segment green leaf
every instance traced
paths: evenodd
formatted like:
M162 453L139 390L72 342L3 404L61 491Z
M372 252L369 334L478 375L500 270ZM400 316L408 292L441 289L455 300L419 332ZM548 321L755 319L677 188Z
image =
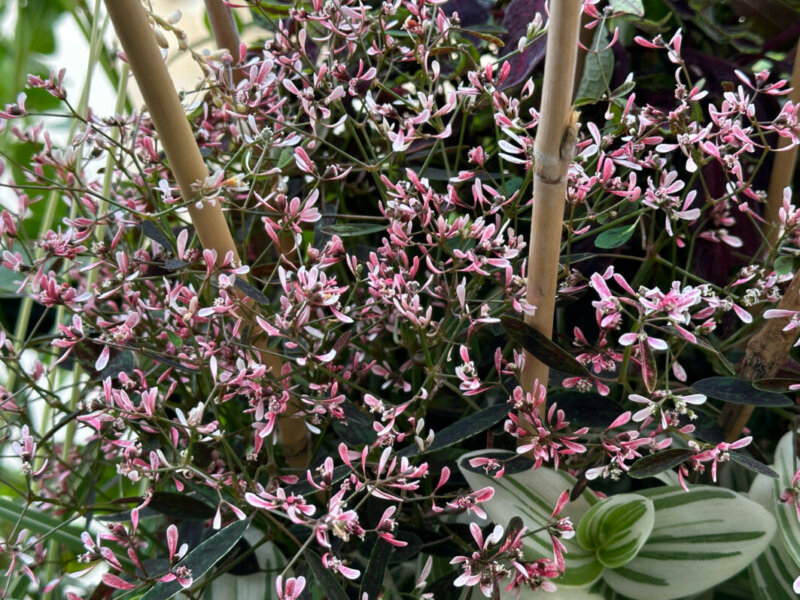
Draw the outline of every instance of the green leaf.
M148 507L157 512L169 517L185 520L204 520L213 518L216 512L215 507L211 506L198 498L185 493L163 492L155 492L152 497Z
M774 268L777 274L782 275L786 275L791 273L793 269L793 265L794 261L792 256L780 256L775 260L774 264Z
M698 381L691 386L694 390L709 397L729 403L766 407L782 407L794 405L791 399L784 395L758 389L750 382L732 377L712 377Z
M602 249L611 249L619 247L626 243L632 236L636 229L638 220L629 225L612 228L604 231L599 234L595 240L595 246Z
M326 600L349 600L348 596L342 587L331 572L323 564L319 556L314 552L308 549L303 553L315 578L326 594L325 596Z
M45 512L30 507L26 509L22 500L18 499L13 500L6 497L0 497L0 522L7 524L19 523L19 529L25 529L38 534L47 539L52 539L61 544L76 555L83 554L86 550L80 537L83 529L67 522L61 517L55 517Z
M459 460L459 467L471 488L475 490L490 486L496 491L491 500L481 505L495 523L507 527L514 517L519 517L531 533L524 538L523 551L528 561L553 555L550 535L542 528L550 521L550 516L561 493L572 488L577 480L565 472L542 468L526 471L496 479L475 471L469 465L469 459L480 457L506 458L508 453L489 450L483 450L467 454ZM595 558L594 553L583 549L575 539L561 539L568 551L565 555L566 573L553 581L558 587L585 587L596 581L602 573L603 565ZM599 500L587 489L575 501L567 504L561 514L576 523Z
M642 0L610 0L609 3L614 12L620 12L633 15L639 17L643 17L645 13Z
M180 561L179 566L185 566L191 570L194 581L196 581L212 569L237 543L244 535L250 524L250 518L232 523L207 539L190 552ZM167 600L184 590L176 579L170 582L159 582L140 598L142 600Z
M575 97L581 99L585 98L593 100L601 100L608 92L614 68L614 56L611 48L606 48L610 41L608 32L604 26L599 26L596 30L590 51L586 54L582 78Z
M754 600L797 600L797 595L793 592L792 585L800 566L795 562L787 548L782 535L775 535L767 548L750 567L751 583ZM774 483L769 477L762 475L757 475L753 481L749 495L752 500L756 502L776 516L776 508L781 505L775 501ZM787 435L791 438L791 433Z
M586 377L590 376L587 370L570 354L547 337L520 319L512 316L503 316L501 320L504 328L510 339L530 353L534 357L546 365L563 373L575 376Z
M361 582L358 598L378 598L381 591L385 573L394 546L379 538L373 547L370 557Z
M652 477L658 474L671 469L681 464L695 454L695 451L688 449L673 448L658 452L642 457L631 465L628 471L628 476L639 479Z
M373 234L385 230L387 226L384 224L362 223L341 223L322 227L321 231L328 235L337 235L340 237L349 237Z
M349 401L346 401L340 405L344 415L343 420L334 420L332 427L340 438L352 447L359 447L365 444L372 444L377 438L377 434L373 427L373 420Z
M499 47L504 47L505 45L503 41L499 38L495 36L489 34L482 31L472 30L473 29L468 30L457 27L450 26L452 27L448 28L452 31L456 31L474 36L495 45Z
M795 433L790 431L781 438L775 450L774 467L778 474L778 478L772 481L773 486L771 502L774 507L773 511L778 523L778 529L789 554L800 569L800 521L797 516L795 507L793 503L787 503L777 502L778 497L787 489L791 489L794 475L800 465L796 456L796 446Z
M594 552L598 560L606 567L615 568L623 566L634 558L645 543L654 526L655 510L650 500L637 494L619 494L605 499L596 504L582 517L578 526L576 538L584 549Z
M466 417L436 432L433 443L424 452L428 453L455 445L489 429L507 416L509 412L509 405L502 403L490 406ZM412 456L417 454L415 447L411 446L400 452L400 456Z
M749 470L765 475L772 478L777 478L778 474L773 469L746 454L736 451L729 451L728 454L731 460L743 466Z
M241 291L247 296L262 305L266 305L269 304L269 300L266 295L251 284L239 277L237 277L234 282L235 287Z
M708 486L695 486L687 493L678 485L641 490L639 494L651 500L655 509L655 523L650 536L635 558L621 568L605 570L604 579L616 592L631 598L654 600L672 600L699 593L727 579L752 563L768 545L776 529L775 519L758 504L732 491Z
M752 384L756 389L766 391L778 393L795 393L789 386L798 385L798 379L786 378L764 378L753 381Z
M157 243L166 250L175 250L169 239L153 221L146 220L141 223L142 232L149 238Z

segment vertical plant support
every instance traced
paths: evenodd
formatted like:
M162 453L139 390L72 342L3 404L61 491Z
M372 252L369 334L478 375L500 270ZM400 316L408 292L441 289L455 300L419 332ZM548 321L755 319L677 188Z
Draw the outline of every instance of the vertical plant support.
M162 56L140 0L106 0L105 5L145 102L183 197L194 198L198 194L196 186L209 176L208 172ZM219 203L209 203L201 200L200 204L194 202L188 208L191 219L203 248L216 250L219 261L229 252L233 252L235 260L239 260L236 248ZM305 467L307 462L308 437L304 421L288 417L278 420L280 441L289 464L297 468ZM272 353L262 350L260 358L276 378L281 374L282 361ZM290 405L289 412L298 410L297 405Z
M581 0L559 0L551 2L541 109L534 150L534 165L533 206L528 261L526 301L537 307L534 315L526 315L525 321L546 336L550 337L552 333L563 217L567 184L567 173L574 152L577 135L577 113L571 109L573 81L577 55L581 8ZM530 393L536 380L546 386L548 377L548 367L527 353L520 385Z
M239 47L241 42L237 26L231 9L220 0L205 0L205 6L213 34L218 48L227 50L231 55L236 62L239 56ZM236 69L230 74L231 79L228 83L237 84L241 79L241 73Z

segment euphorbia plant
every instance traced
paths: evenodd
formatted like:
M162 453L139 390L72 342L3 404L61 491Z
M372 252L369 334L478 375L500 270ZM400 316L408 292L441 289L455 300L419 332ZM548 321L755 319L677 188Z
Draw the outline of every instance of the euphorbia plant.
M176 14L150 17L116 57L142 81L151 72L138 64L137 43L175 40L202 68L203 78L166 125L159 118L166 99L146 95L147 110L104 116L75 107L59 72L29 77L29 85L60 100L63 119L76 127L67 147L59 148L22 97L1 112L10 205L0 219L4 263L15 297L38 307L0 343L8 375L1 399L9 455L0 500L8 565L3 587L9 597L196 597L249 582L258 594L283 598L449 598L558 589L558 594L673 598L719 586L772 542L767 565L782 559L772 515L744 497L749 469L769 475L770 435L792 412L793 364L784 364L779 379L744 381L735 367L751 334L772 317L797 320L774 308L793 273L798 224L789 188L775 245L760 244L763 180L778 136L797 144L797 107L781 100L787 84L745 60L720 81L726 47L717 47L714 63L701 58L710 11L685 16L678 32L655 1L647 16L637 2L583 3L583 21L592 34L574 104L576 145L567 170L565 218L552 226L560 247L553 340L524 322L538 310L526 295L527 250L547 13L543 5L518 0L497 4L396 1L368 7L356 2L242 3L266 40L245 47L218 33L222 50L204 53L191 46ZM760 404L766 424L726 442L714 424L725 402ZM549 380L520 385L525 351L550 368ZM709 570L696 578L675 575L694 566L682 555L696 537ZM309 455L299 456L277 433L287 421L298 424ZM660 546L675 515L686 513L679 539ZM195 174L182 179L179 162L197 145ZM185 121L191 134L176 149L169 128ZM711 501L724 504L737 519L714 519ZM209 230L201 215L212 206L223 216ZM672 570L662 578L650 567L659 559ZM775 488L772 500L792 500L793 492ZM226 8L209 2L223 28ZM216 234L229 240L225 249L208 240ZM104 40L98 7L95 40ZM13 161L22 145L31 159ZM94 572L79 575L76 559Z

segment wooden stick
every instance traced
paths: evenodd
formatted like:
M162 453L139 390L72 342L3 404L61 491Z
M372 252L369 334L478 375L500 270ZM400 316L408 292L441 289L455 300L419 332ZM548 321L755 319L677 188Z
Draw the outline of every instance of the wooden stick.
M235 61L238 61L240 44L241 42L238 30L232 10L220 0L204 0L208 17L215 40L219 49L227 49ZM231 76L234 85L240 81L242 77L241 72L237 69L233 69ZM231 83L230 79L226 83Z
M187 200L198 195L196 186L204 181L209 174L160 51L140 0L105 0L106 7L127 58L182 194ZM220 262L229 251L239 261L238 254L219 202L210 203L200 199L200 205L192 204L188 209L194 226L203 247L216 250ZM308 436L304 420L290 417L278 419L280 441L290 465L297 468L305 467L307 463ZM282 365L279 356L260 350L261 359L276 378L280 375ZM293 413L300 409L297 405L290 405L288 412Z
M577 135L577 114L571 109L572 87L577 55L581 8L581 0L560 0L551 3L541 109L534 150L535 162L534 166L533 207L529 250L526 301L537 307L534 316L526 315L525 321L550 338L552 332L563 218L567 184L567 173L574 152ZM520 384L528 392L533 392L534 380L547 385L548 367L527 353Z
M786 360L800 332L799 328L785 332L781 330L791 321L789 317L767 319L765 324L748 342L745 355L737 374L740 378L750 381L774 376ZM732 442L738 438L753 412L754 406L726 404L719 418L719 423L725 434L726 441ZM778 309L793 310L800 310L800 270L795 276L778 304Z
M791 185L797 158L798 149L796 145L788 150L779 151L789 145L791 139L783 137L779 137L777 146L778 150L775 154L768 191L767 203L765 213L765 218L767 225L767 237L769 241L769 247L768 251L773 249L777 243L780 233L779 211L782 206L784 188ZM800 42L797 43L795 54L791 82L793 89L786 97L786 101L796 103L800 102Z

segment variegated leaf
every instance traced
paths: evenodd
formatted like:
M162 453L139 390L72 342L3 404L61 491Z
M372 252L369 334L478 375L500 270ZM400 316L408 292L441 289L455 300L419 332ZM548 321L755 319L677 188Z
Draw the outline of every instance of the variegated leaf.
M635 557L648 538L654 525L655 512L652 502L639 494L621 494L607 498L596 504L582 517L577 528L577 540L584 549L594 552L597 559L605 566L611 568L621 567Z

